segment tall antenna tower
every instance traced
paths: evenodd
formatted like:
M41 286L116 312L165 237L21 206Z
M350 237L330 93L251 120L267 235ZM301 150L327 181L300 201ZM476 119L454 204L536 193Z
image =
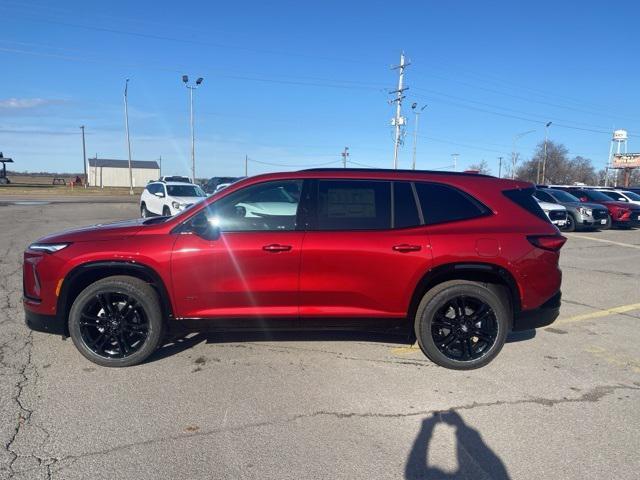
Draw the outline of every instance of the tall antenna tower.
M396 116L392 119L391 124L395 128L394 151L394 157L393 168L398 169L398 158L399 148L402 137L402 129L406 123L406 119L401 115L402 101L405 97L402 93L409 88L404 86L404 72L406 67L410 65L410 63L405 63L405 59L404 52L402 52L400 58L400 64L391 68L394 70L398 69L399 73L398 86L396 90L388 92L391 94L395 94L397 97L388 103L396 103Z

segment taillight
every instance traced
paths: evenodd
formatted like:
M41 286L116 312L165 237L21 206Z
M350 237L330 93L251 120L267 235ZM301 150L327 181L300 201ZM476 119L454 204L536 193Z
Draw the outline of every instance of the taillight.
M550 251L559 251L566 242L567 238L560 235L536 235L532 236L527 236L527 238L531 244L538 248Z

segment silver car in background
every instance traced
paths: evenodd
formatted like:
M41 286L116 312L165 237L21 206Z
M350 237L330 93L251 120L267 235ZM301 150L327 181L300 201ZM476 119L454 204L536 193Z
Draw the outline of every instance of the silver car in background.
M575 196L562 190L550 188L537 188L533 196L542 202L553 202L564 206L567 210L567 219L564 231L570 231L588 229L608 229L611 225L611 221L607 207L598 204L582 202Z

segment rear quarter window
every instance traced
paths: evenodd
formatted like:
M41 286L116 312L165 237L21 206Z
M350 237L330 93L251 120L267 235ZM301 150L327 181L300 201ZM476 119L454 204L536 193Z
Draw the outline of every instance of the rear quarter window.
M525 210L543 220L550 223L550 221L538 203L534 198L533 195L535 191L532 187L527 189L517 189L504 191L503 194L509 199Z
M425 224L433 224L465 220L480 217L490 214L489 209L469 195L455 188L445 185L433 183L415 183L416 190L419 200ZM536 201L531 198L534 203Z

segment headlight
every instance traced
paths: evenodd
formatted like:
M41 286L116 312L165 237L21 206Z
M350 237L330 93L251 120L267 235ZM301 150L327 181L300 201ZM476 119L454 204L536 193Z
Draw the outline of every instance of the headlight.
M58 243L54 244L40 243L35 243L27 247L31 250L38 251L42 251L48 253L54 253L59 251L69 246L71 243Z
M172 204L173 208L176 209L180 209L181 205L180 203L173 201Z
M592 214L592 209L587 208L583 207L579 207L579 213L586 216L591 216Z

